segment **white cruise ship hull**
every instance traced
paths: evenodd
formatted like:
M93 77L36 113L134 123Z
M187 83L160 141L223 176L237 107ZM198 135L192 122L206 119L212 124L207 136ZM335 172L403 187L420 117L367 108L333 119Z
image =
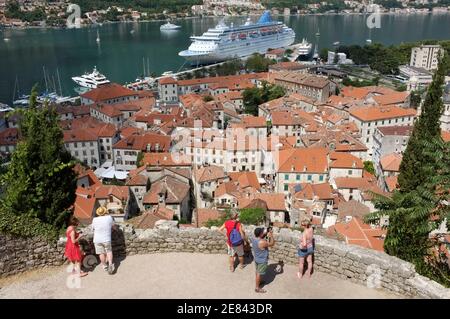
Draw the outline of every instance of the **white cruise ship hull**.
M275 49L289 46L295 42L295 34L291 33L285 34L276 34L272 36L267 36L254 39L250 38L246 40L234 41L221 44L213 51L209 52L199 52L187 50L179 52L179 55L189 61L193 65L200 64L198 65L220 62L235 58L241 58L249 56L255 53L265 54L270 49Z

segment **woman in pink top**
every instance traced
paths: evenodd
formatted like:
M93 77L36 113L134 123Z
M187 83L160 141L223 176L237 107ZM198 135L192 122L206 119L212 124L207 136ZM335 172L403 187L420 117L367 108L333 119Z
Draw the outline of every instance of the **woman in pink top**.
M303 221L301 225L305 228L304 229L300 239L300 246L298 250L299 262L299 271L296 276L301 280L303 276L305 257L307 262L308 266L306 273L309 279L311 275L313 264L312 257L314 253L313 235L314 237L311 221L308 219Z

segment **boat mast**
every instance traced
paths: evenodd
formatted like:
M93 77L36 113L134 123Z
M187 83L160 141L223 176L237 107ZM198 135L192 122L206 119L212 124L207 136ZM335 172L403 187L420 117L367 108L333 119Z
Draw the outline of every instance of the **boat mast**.
M46 74L45 70L45 66L43 66L44 80L45 80L46 92L48 92L48 86Z
M145 61L145 57L143 57L143 78L145 78L146 70Z
M57 67L57 75L60 92L60 95L63 96L61 83L60 79L59 70Z
M147 56L147 76L151 77L150 76L150 68L149 59Z

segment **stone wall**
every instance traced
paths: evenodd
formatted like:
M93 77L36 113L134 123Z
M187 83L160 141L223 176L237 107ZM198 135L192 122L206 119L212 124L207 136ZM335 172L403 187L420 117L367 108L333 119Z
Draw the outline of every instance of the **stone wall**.
M33 269L46 266L56 266L64 264L64 243L48 243L44 240L33 238L15 238L8 235L0 234L0 277L4 277L9 276Z
M348 245L343 242L316 235L315 271L323 272L346 280L406 296L426 298L450 298L450 291L437 283L417 274L412 264L386 254L357 246ZM170 252L226 253L225 236L214 227L210 229L204 228L190 228L180 229L163 224L156 229L138 230L128 225L113 233L113 249L116 257L129 255ZM64 240L54 245L43 244L32 240L9 240L5 237L0 237L0 272L2 276L12 274L48 264L55 265L61 264L63 252ZM279 230L275 229L275 236L276 244L270 251L271 260L276 262L281 261L288 264L298 264L298 259L296 254L300 232L283 229ZM88 254L93 252L93 246L91 242L85 242L82 247ZM93 237L91 231L87 227L84 231L88 240ZM250 237L254 227L250 226L246 229Z

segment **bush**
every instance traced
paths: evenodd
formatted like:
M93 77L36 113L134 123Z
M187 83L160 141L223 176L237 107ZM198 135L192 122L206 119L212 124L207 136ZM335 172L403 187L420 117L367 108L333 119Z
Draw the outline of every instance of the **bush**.
M240 210L239 219L243 224L252 225L258 225L264 222L266 215L265 217L265 212L263 209L259 208L248 208L246 209L242 209Z

